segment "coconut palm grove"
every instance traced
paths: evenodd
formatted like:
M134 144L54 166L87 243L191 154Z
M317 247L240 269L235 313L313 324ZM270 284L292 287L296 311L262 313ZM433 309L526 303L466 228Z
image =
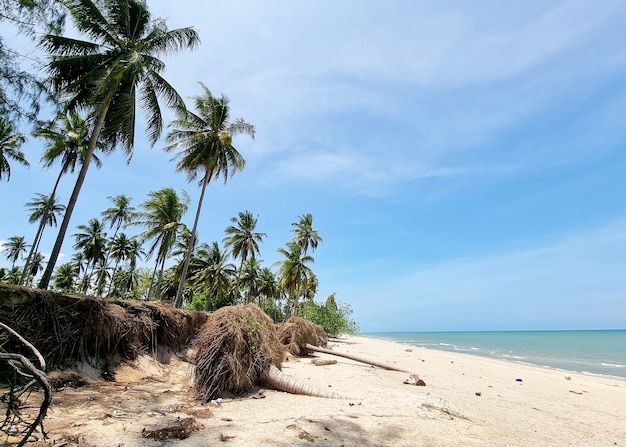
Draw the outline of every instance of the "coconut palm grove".
M291 223L292 236L279 251L282 259L270 265L263 265L262 257L264 237L258 215L245 209L224 223L224 233L213 235L214 240L199 240L205 190L218 181L225 184L246 166L245 156L235 148L238 138L255 138L255 125L242 118L233 118L230 100L224 95L216 95L199 79L197 94L186 101L164 75L168 56L197 48L202 42L193 26L169 30L164 20L151 17L148 3L140 0L41 0L33 2L1 2L1 21L11 25L36 42L44 69L37 73L22 69L20 54L0 40L0 183L11 182L11 166L40 164L58 174L49 191L33 191L32 200L24 205L30 214L22 235L0 235L6 241L1 250L11 268L0 268L0 281L10 284L113 299L166 301L179 308L213 311L232 304L256 304L277 322L298 314L321 324L329 333L352 332L358 328L349 318L351 307L336 300L334 294L318 300L318 278L313 269L315 250L323 240L310 212L294 217ZM105 155L120 150L130 163L137 133L142 132L153 147L165 136L166 146L158 148L172 154L172 170L187 176L188 181L200 189L200 199L194 204L186 192L166 186L149 192L145 197L111 196L101 206L101 214L84 222L73 221L72 214L87 176L106 162ZM43 140L45 149L38 160L28 159L21 148L27 137ZM63 201L56 192L62 181L74 183L70 197ZM62 244L68 239L72 241L73 254L59 262ZM56 231L54 246L42 246L42 234ZM195 213L191 229L181 221L187 213ZM176 117L170 122L164 122L164 115Z

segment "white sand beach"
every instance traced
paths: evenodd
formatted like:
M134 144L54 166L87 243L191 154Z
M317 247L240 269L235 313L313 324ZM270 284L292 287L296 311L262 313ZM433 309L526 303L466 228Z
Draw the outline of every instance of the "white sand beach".
M133 368L125 367L117 372L117 382L104 382L56 392L44 426L55 445L108 446L144 446L167 445L194 446L220 445L245 446L430 446L626 446L626 380L578 374L461 354L418 348L363 336L349 336L329 341L331 349L369 357L418 374L426 386L404 384L411 374L368 366L350 360L319 353L316 358L337 360L336 365L314 366L309 358L291 359L283 364L283 371L307 384L332 390L347 399L329 399L287 394L269 389L260 390L262 398L224 398L220 404L201 405L194 400L189 384L189 365L174 358L165 367L144 359ZM186 417L194 417L199 429L186 439L159 441L145 438L145 429L161 426Z

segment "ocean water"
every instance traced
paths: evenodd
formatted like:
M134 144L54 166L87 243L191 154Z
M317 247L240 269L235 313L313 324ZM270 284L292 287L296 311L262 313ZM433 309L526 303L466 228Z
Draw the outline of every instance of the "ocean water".
M421 347L446 351L460 352L475 355L589 374L612 376L626 379L626 330L602 330L600 331L535 331L473 332L388 332L366 333L361 335L369 336Z

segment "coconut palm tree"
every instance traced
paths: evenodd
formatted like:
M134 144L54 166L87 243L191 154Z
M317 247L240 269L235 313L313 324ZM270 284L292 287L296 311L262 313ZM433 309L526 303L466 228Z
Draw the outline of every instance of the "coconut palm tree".
M27 161L23 152L18 149L26 141L26 137L22 134L16 132L12 124L0 117L0 181L4 177L7 181L10 179L11 171L9 161L11 159L20 164L27 167L29 166L29 162Z
M103 221L109 223L109 228L115 228L111 241L115 240L118 233L122 226L126 225L133 219L135 212L135 208L129 204L132 199L124 195L119 195L107 198L113 201L113 206L102 212ZM102 295L104 288L104 277L106 273L106 269L102 269L99 277L98 284L97 295ZM106 251L104 259L104 265L107 265L111 252L112 245L109 244Z
M295 235L291 240L299 244L302 248L303 254L307 254L309 247L313 252L317 247L319 242L323 242L323 239L319 235L319 230L313 229L313 217L311 213L308 213L298 217L300 221L292 223L292 231Z
M286 317L295 315L302 286L306 283L313 273L307 264L315 261L312 256L304 254L301 246L293 241L289 241L286 248L279 248L278 251L286 258L275 263L279 268L278 275L281 286L287 291L288 297Z
M41 47L50 54L50 61L47 67L53 91L64 100L68 111L87 110L94 119L91 135L83 163L67 206L66 212L47 266L40 282L41 289L47 287L63 243L72 213L98 141L106 141L110 147L122 147L130 158L134 144L137 103L145 111L148 141L153 145L160 136L162 129L162 115L158 97L163 98L169 107L184 108L184 101L169 83L160 75L166 65L157 57L186 48L195 48L199 43L198 33L192 28L168 30L163 20L152 21L146 2L136 0L66 0L66 5L78 32L89 37L92 42L48 33L41 40Z
M43 254L37 251L33 256L30 263L28 267L28 271L29 275L27 279L27 284L32 285L36 276L42 269L45 258Z
M205 193L206 187L213 178L223 177L225 183L235 172L240 171L245 167L245 160L232 144L232 137L238 134L247 134L254 138L255 127L240 118L231 123L229 101L225 96L215 97L205 85L201 84L202 94L193 97L196 114L182 108L177 109L178 117L170 124L174 129L169 132L167 138L170 145L164 148L165 151L181 150L174 158L178 160L176 167L177 171L183 171L187 173L188 180L192 181L200 175L201 193L191 234L192 239L183 262L183 268L177 293L176 304L180 306L185 281L189 264L197 236L197 228Z
M149 296L151 295L156 272L159 271L155 297L160 298L159 290L165 264L182 226L181 220L188 208L190 201L188 194L183 190L180 198L173 188L165 188L160 190L148 192L148 199L141 204L142 211L138 212L132 224L147 227L139 236L144 240L153 240L147 252L148 258L157 253L151 286L149 290Z
M55 182L51 195L55 195L62 177L68 173L74 173L77 167L84 164L89 143L90 133L90 124L77 113L59 112L54 120L37 127L32 136L43 138L48 142L41 158L41 162L45 168L49 168L59 160L61 161L61 168ZM99 169L102 165L101 160L94 151L90 161ZM107 146L97 141L96 150L105 151Z
M83 282L81 288L83 293L86 293L90 284L90 280L96 265L104 259L105 248L107 243L106 234L104 230L104 224L96 218L91 218L86 225L77 225L79 232L73 235L76 241L73 247L76 250L80 250L87 263Z
M189 280L197 287L203 287L206 291L207 298L205 308L205 310L214 310L225 305L234 304L232 297L232 285L236 270L234 265L228 261L228 256L226 250L221 250L216 240L209 245L205 244L200 245L195 256L191 260L189 268Z
M79 275L79 268L77 264L71 262L67 262L59 266L56 270L52 278L52 281L54 289L66 293L76 292L75 287L76 281Z
M2 251L6 252L5 256L8 260L12 262L12 269L14 269L17 261L21 256L23 259L23 254L27 252L28 245L26 241L24 236L12 236L3 245Z
M250 257L240 269L238 280L238 287L243 290L243 301L245 304L256 301L258 305L260 300L261 272L262 267L255 257Z
M113 278L115 278L120 263L128 258L131 254L135 247L133 243L133 239L129 237L124 233L120 233L113 236L108 246L107 251L108 255L114 260L114 266L111 275L111 281L109 285L107 296L110 292L113 285Z
M29 223L34 223L39 221L39 225L36 233L35 238L28 255L22 273L20 282L23 283L25 281L28 271L28 267L33 255L38 251L42 236L46 226L57 226L57 216L64 212L65 206L57 202L54 193L48 196L37 192L32 201L28 202L26 205L31 212L29 219Z

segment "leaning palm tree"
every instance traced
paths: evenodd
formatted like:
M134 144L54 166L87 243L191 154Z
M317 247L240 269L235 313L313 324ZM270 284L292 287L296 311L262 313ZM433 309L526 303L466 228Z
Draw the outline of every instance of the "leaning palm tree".
M8 240L3 246L2 251L6 252L5 256L8 260L12 262L12 269L14 269L16 263L21 256L23 258L24 253L26 253L28 245L24 236L11 236Z
M33 136L43 138L47 141L46 148L41 157L42 164L47 169L60 159L61 168L54 184L51 195L55 195L62 177L68 173L74 173L77 167L84 164L87 152L91 132L89 122L77 113L58 113L54 120L38 127L33 131ZM98 168L102 167L102 162L95 152L92 155L91 162ZM102 151L107 148L104 144L97 142L96 149Z
M323 242L323 239L319 235L319 230L313 229L313 217L310 212L299 217L300 221L292 223L292 231L294 234L293 241L299 244L302 248L303 254L307 254L309 247L313 252L317 247L319 242Z
M314 261L312 256L303 254L302 246L290 240L287 244L287 248L279 248L278 251L286 258L275 263L279 268L278 275L281 286L287 291L288 297L286 313L286 317L295 315L298 301L302 288L313 274L313 272L307 264Z
M146 2L138 0L66 0L66 4L78 32L89 37L93 41L86 41L58 35L48 34L42 38L41 45L51 56L47 67L53 91L63 100L69 111L86 110L95 118L84 161L74 187L48 264L39 284L41 288L47 288L67 231L72 213L98 141L106 141L110 147L121 146L130 158L134 144L137 101L147 115L147 139L153 145L158 139L162 130L162 115L158 97L163 98L169 107L184 108L184 101L169 83L160 75L166 65L157 57L186 48L195 48L199 43L198 33L192 28L168 30L163 20L152 21Z
M148 293L149 297L153 289L154 281L157 271L159 271L156 287L156 299L160 297L160 285L166 261L177 238L179 232L183 225L180 221L188 208L190 199L187 193L183 190L180 198L173 188L165 188L160 190L148 192L148 199L141 204L142 211L138 212L132 224L147 227L139 236L144 240L153 240L147 252L149 258L156 252L156 261L151 284Z
M26 278L28 270L28 266L34 254L38 251L42 236L46 226L57 226L57 216L64 212L65 206L57 202L56 197L53 192L50 196L36 192L36 194L32 201L26 204L31 212L29 219L29 223L34 223L39 221L39 225L31 248L26 260L24 268L22 272L21 280L22 284Z
M175 128L168 134L167 139L171 144L163 149L167 151L182 149L175 157L178 161L176 169L187 173L188 180L192 181L200 175L201 193L191 234L191 242L183 262L183 266L176 299L176 306L182 305L182 293L186 279L187 271L197 236L197 227L206 188L210 181L214 178L222 176L225 183L236 172L242 170L245 166L245 160L232 144L232 136L239 134L247 134L254 138L255 127L240 118L231 123L229 119L230 112L229 101L223 94L220 98L214 97L208 88L201 83L202 94L193 97L195 108L197 113L193 113L183 108L178 109L178 118L170 124Z
M16 132L12 124L0 117L0 180L2 180L4 175L7 181L10 179L11 171L9 161L9 159L13 159L14 161L27 167L29 166L29 162L27 161L23 152L18 149L26 141L26 137L22 134Z

